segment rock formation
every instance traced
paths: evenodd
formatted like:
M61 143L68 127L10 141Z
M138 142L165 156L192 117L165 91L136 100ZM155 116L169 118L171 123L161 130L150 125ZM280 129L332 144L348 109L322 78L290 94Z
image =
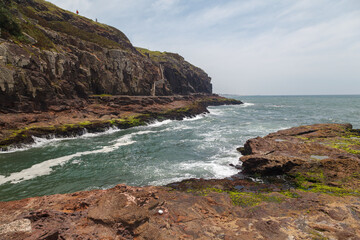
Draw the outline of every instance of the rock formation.
M0 114L0 150L7 149L9 145L16 145L33 142L32 136L46 137L50 134L65 136L82 133L85 127L91 131L101 131L111 126L122 127L136 126L160 118L174 118L178 119L207 111L205 105L240 103L240 101L228 101L221 97L212 95L212 86L210 77L202 70L187 62L179 54L164 52L156 52L134 47L124 33L115 28L59 8L52 4L43 0L0 0Z
M69 105L73 107L83 106L90 96L103 94L116 95L137 95L150 96L153 83L161 79L160 63L164 66L165 83L156 88L156 95L165 95L199 93L212 93L210 79L206 73L190 64L177 54L167 53L161 53L161 60L144 55L144 49L138 51L121 31L107 25L98 23L89 19L61 9L45 1L39 0L13 0L6 3L2 0L0 4L1 11L5 13L9 21L20 28L21 32L15 34L1 25L2 34L0 40L0 112L4 113L13 112L23 112L46 111L52 106L58 106ZM146 50L151 55L155 55L150 51Z
M359 219L360 215L359 168L360 132L351 128L351 125L335 124L321 124L294 128L277 132L262 138L250 139L241 150L245 154L242 158L245 175L239 174L226 179L191 179L161 187L132 187L120 185L108 190L97 190L32 198L9 202L0 202L0 239L158 239L217 239L242 240L263 239L267 240L310 239L345 239L358 240L360 235Z

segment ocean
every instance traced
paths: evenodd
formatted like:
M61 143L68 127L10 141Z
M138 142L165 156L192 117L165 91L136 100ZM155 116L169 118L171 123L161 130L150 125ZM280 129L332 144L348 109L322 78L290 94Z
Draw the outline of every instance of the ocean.
M122 183L134 186L161 185L190 178L225 178L237 173L237 169L228 164L238 164L240 155L235 148L242 146L248 139L260 136L264 136L275 131L301 125L320 123L351 123L354 128L360 128L360 96L245 96L223 95L243 101L243 105L209 107L210 113L179 121L168 120L126 130L110 129L104 133L92 134L88 133L79 137L63 139L46 139L36 138L36 143L31 146L0 154L0 201L7 201L36 196L96 189L106 189Z

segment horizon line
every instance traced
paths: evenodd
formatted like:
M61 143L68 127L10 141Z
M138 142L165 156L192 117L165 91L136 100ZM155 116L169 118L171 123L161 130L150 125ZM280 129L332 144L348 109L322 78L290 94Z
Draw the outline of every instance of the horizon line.
M215 94L222 95L227 95L244 96L360 96L360 93L354 94L240 94L222 93L217 93Z

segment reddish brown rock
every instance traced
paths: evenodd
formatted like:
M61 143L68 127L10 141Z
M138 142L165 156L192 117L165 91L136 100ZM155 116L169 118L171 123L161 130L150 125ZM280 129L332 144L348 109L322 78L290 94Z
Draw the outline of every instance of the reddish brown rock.
M69 194L48 196L26 199L18 201L0 203L0 239L152 239L238 239L242 240L261 239L318 239L322 238L337 239L356 239L360 232L360 227L358 223L360 201L356 196L339 197L317 193L297 192L298 198L291 198L278 194L282 200L277 202L264 201L252 206L235 206L228 193L209 192L206 196L190 193L175 191L169 188L159 187L147 187L141 188L119 185L109 190L98 190Z
M240 175L227 179L215 180L193 179L171 184L167 187L132 187L120 185L108 190L97 190L32 198L9 202L0 202L0 239L156 239L238 239L242 240L263 239L340 239L360 239L360 202L358 184L358 172L350 172L357 168L356 161L358 155L349 146L356 145L358 131L352 129L347 125L314 125L282 131L265 137L249 141L245 149L266 160L265 164L259 166L259 173L267 173L265 169L279 168L279 172L290 173L297 169L302 184L299 188L295 187L290 188L280 182L264 183L252 182ZM313 154L318 147L318 154L328 154L329 159L316 159ZM348 143L343 150L326 145L344 142ZM291 161L294 166L286 168L280 167Z
M360 144L360 135L358 130L354 130L350 124L315 124L317 125L303 126L279 131L266 136L248 140L241 151L244 156L240 159L243 163L243 172L250 174L273 175L289 174L293 175L303 172L317 171L323 175L326 182L336 184L336 182L360 172L360 152L357 148Z

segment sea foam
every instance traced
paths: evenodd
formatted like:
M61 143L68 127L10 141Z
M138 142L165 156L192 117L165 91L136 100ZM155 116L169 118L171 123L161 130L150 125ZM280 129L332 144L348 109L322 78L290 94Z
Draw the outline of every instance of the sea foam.
M81 152L48 160L34 165L29 168L23 170L19 172L12 173L8 176L4 176L0 175L0 185L9 182L14 183L18 183L22 181L29 180L35 178L39 176L48 175L53 171L53 167L63 165L68 162L74 158L86 155L95 154L108 153L114 151L122 146L130 145L136 142L132 138L136 135L142 135L157 132L148 130L146 131L141 131L125 135L120 138L116 140L112 141L112 145L102 147L102 148L94 150Z

